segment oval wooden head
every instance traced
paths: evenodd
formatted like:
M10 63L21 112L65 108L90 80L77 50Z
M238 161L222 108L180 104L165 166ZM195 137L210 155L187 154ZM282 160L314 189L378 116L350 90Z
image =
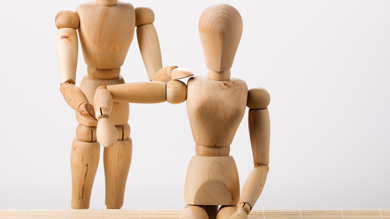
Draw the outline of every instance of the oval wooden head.
M242 35L243 25L242 19L240 13L232 6L225 4L216 4L206 9L202 14L199 21L199 33L205 57L207 68L216 72L222 72L228 70L232 67L233 61Z

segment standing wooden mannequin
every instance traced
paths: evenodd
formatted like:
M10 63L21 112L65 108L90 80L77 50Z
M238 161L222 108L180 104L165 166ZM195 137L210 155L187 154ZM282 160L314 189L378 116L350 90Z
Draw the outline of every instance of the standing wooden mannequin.
M150 81L154 77L157 71L162 68L161 53L157 34L153 24L154 20L154 13L150 8L142 7L134 9L133 5L129 3L118 2L118 0L96 0L96 2L83 3L76 8L76 12L70 11L62 11L56 17L55 22L58 29L57 44L57 52L60 76L61 91L66 101L76 112L76 118L79 123L76 132L76 137L72 143L71 158L72 186L72 209L89 209L90 197L94 179L98 164L100 149L96 134L97 121L94 117L94 111L93 106L95 90L101 85L123 84L124 80L120 74L120 68L123 64L132 41L136 26L139 46ZM110 107L109 119L107 113L101 109L97 113L103 117L102 123L115 125L115 130L109 130L108 135L115 135L115 145L104 149L104 164L106 183L106 208L118 209L122 207L126 182L131 160L132 148L132 142L130 137L130 127L127 123L129 116L129 103L114 102ZM78 50L78 43L77 28L85 62L88 66L87 74L82 81L79 89L75 84Z
M188 167L185 185L185 201L187 205L181 216L182 219L233 218L246 218L260 196L267 177L269 160L270 121L267 107L270 101L270 97L267 91L261 88L248 90L246 83L242 80L230 77L230 71L241 36L243 26L240 14L234 7L224 4L218 4L208 8L202 13L199 23L199 31L208 70L207 76L196 76L188 80L187 107L189 119L195 143L196 156L193 156ZM241 196L237 169L233 157L229 156L230 146L239 125L244 115L246 105L249 109L249 130L253 152L254 168L245 183Z

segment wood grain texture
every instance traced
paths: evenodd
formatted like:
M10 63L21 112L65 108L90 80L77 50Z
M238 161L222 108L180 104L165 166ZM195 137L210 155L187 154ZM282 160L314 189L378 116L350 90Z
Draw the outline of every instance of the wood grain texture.
M267 108L270 102L270 95L266 89L262 88L253 88L248 91L248 94L247 107L251 109L263 109Z
M89 79L90 78L100 80L105 80L118 79L120 76L120 68L108 69L99 69L93 68L88 66L87 70Z
M58 29L65 28L69 28L78 29L80 21L79 20L79 16L73 11L60 11L55 18L55 24L57 28Z
M122 207L123 203L124 196L127 178L130 166L132 155L132 141L130 137L129 139L122 141L118 141L114 146L104 149L104 165L106 184L106 205L108 209L118 209Z
M73 209L88 209L89 207L92 187L93 185L94 179L98 165L100 149L98 142L83 142L76 140L74 140L72 145L71 156L72 187L72 198L71 205Z
M80 104L85 103L89 103L89 102L83 91L79 88L73 84L67 83L63 83L60 88L60 90L62 94L64 99L70 107L78 112Z
M260 196L264 187L269 169L268 165L266 166L258 166L254 167L245 182L242 193L240 199L239 203L248 203L252 209Z
M126 124L124 125L115 126L117 130L118 134L118 141L130 139L129 138L131 130L129 124Z
M129 3L119 2L114 7L105 7L94 2L87 2L79 5L76 9L80 19L79 36L85 62L89 67L100 69L111 69L118 68L122 66L126 57L129 48L133 39L135 30L135 14L133 5Z
M199 206L187 205L180 215L180 219L209 219L208 215L205 209Z
M104 147L110 147L114 145L117 142L118 134L117 130L115 126L112 121L108 118L106 117L102 117L104 118L100 118L97 125L97 132L96 130L97 136L97 141Z
M247 219L248 217L247 213L243 210L238 210L230 216L229 219Z
M81 124L79 124L76 129L76 140L84 142L96 142L97 139L96 134L96 127L91 127L85 126Z
M270 121L268 109L264 109L260 110L249 110L248 123L252 150L253 156L253 161L255 165L262 164L269 164L270 137Z
M175 80L169 81L166 85L166 101L172 104L176 104L181 103L185 101L187 96L187 88L186 84L180 81Z
M182 68L177 68L173 69L170 73L171 74L168 74L172 80L182 79L185 78L193 76L194 74L190 71L186 69Z
M196 144L195 149L196 155L199 156L229 156L230 150L230 146L219 147L211 146L205 146Z
M226 81L230 80L231 75L231 71L229 70L224 71L220 72L216 72L209 69L208 69L207 73L207 77L212 80L219 81Z
M96 122L98 120L95 117L95 112L93 107L94 106L88 103L83 103L79 105L78 110L79 114L85 118L86 119L92 122Z
M202 14L199 21L199 32L205 58L207 68L216 72L228 71L232 66L237 49L240 41L243 28L243 22L240 13L232 6L225 4L216 4L206 9Z
M135 9L136 19L136 25L137 27L142 25L149 24L153 24L154 20L155 20L155 16L153 10L148 7L138 7Z
M58 30L57 39L57 58L59 70L60 80L60 84L68 81L74 83L77 81L75 80L76 76L77 63L78 55L78 39L76 30L72 28L63 28Z
M149 78L149 80L153 80L155 75L162 67L162 62L160 46L158 36L155 28L153 24L146 24L141 26L137 27L137 36L139 47L144 64Z
M0 218L29 219L40 219L44 218L59 219L78 219L82 218L97 219L164 219L179 219L183 210L116 210L107 209L78 210L68 210L0 210ZM265 210L260 209L258 210L253 210L248 217L250 219L325 219L390 219L390 209L355 210L274 210Z
M233 205L238 204L240 193L240 189L237 168L233 157L229 156L214 157L198 156L193 156L188 167L185 183L185 203L193 205Z
M162 82L153 81L151 82L138 82L116 85L111 85L107 86L107 90L111 92L114 101L124 102L131 103L160 103L166 101L166 84Z
M157 71L157 72L154 76L152 80L153 81L158 81L166 83L171 80L171 71L176 68L178 67L174 65L169 65Z
M99 5L107 7L115 6L117 4L118 0L96 0L96 3Z
M103 89L98 89L96 90L93 102L94 108L96 115L96 117L97 119L105 117L109 117L110 114L113 106L113 99L110 92L106 89L102 88ZM103 109L107 109L105 111L101 110Z
M122 84L126 82L124 80L121 75L118 79L108 80L98 80L92 79L87 76L85 76L82 81L80 85L80 89L84 92L89 102L93 104L93 101L96 89L101 86L116 84ZM129 104L122 102L115 102L114 100L112 109L109 117L112 122L116 125L122 125L127 124L129 116ZM76 113L76 118L79 123L88 126L97 126L97 122L92 122L79 115L79 113Z
M187 106L187 110L193 136L195 143L206 146L230 146L239 125L245 113L247 98L247 86L245 82L239 79L232 78L230 81L214 81L207 78L207 76L196 76L188 80Z

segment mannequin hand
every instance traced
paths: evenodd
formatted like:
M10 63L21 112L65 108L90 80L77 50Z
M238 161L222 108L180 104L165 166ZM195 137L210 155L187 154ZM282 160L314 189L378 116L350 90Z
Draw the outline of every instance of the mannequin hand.
M248 217L248 215L251 209L250 205L248 203L242 202L244 203L239 203L241 204L237 207L237 211L228 218L230 219L247 219Z
M179 67L174 65L170 65L163 68L158 71L157 72L152 80L153 81L159 81L167 83L167 82L171 80L171 74L172 70L177 68Z
M88 120L92 122L97 122L96 118L95 117L95 112L93 107L94 106L88 103L82 103L78 108L78 112L84 117Z

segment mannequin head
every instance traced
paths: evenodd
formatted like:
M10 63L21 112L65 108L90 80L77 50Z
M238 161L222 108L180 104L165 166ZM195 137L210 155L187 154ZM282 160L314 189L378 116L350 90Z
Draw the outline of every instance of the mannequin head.
M243 25L242 19L240 13L232 6L225 4L216 4L206 9L202 14L199 21L199 33L205 57L207 68L215 72L227 72L232 66L242 33Z

